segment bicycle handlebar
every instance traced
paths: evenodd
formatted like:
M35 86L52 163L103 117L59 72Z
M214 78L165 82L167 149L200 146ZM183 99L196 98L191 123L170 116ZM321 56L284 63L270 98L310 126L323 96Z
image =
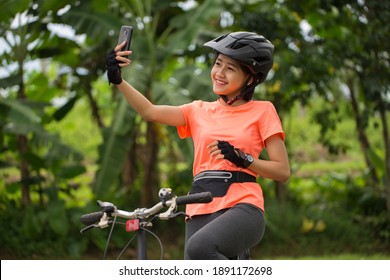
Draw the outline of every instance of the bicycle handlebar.
M150 208L139 208L131 212L126 211L118 209L115 205L109 202L105 202L97 201L102 210L98 212L89 213L81 216L80 220L84 225L89 226L101 227L102 228L108 226L108 217L115 217L115 216L128 219L145 219L161 211L164 207L168 207L168 210L166 212L156 215L161 219L169 219L175 210L177 205L182 205L198 203L207 203L213 200L212 194L210 192L206 192L191 194L184 196L177 196L170 197L172 191L169 189L164 189L164 192L168 190L167 194L170 198L168 200L164 199L167 197L160 197L162 201L156 204Z
M80 220L83 224L88 226L96 223L103 217L104 213L103 211L98 211L100 212L95 212L83 215L80 218Z
M154 218L158 218L161 220L167 220L182 215L189 217L185 212L177 212L177 206L181 205L197 203L207 203L213 200L212 194L208 192L194 194L190 194L185 196L179 196L173 195L171 188L161 188L158 194L160 201L150 208L138 208L131 212L118 209L112 202L103 202L98 200L97 202L100 207L101 211L82 215L79 220L87 226L79 231L82 233L93 228L105 228L112 224L109 236L107 240L106 247L104 254L104 260L105 258L110 238L115 225L118 224L126 225L126 231L137 231L137 259L146 259L146 241L145 233L148 232L154 236L158 241L160 245L161 253L160 259L162 259L163 253L163 249L161 241L154 233L146 228L152 226L151 222ZM118 257L119 258L134 238L134 236L126 245ZM128 219L125 223L116 220L117 217ZM161 210L165 208L167 208L164 213Z
M199 203L207 203L212 201L213 199L212 194L209 192L203 192L201 193L191 194L184 196L180 196L176 198L176 201L177 205L181 205Z

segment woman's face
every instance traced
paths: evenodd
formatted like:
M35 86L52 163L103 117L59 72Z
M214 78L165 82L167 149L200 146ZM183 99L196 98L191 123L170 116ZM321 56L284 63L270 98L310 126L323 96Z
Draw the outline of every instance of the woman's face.
M212 68L211 73L211 77L213 85L213 90L215 94L227 96L229 99L238 95L246 80L248 76L242 69L237 61L226 56L222 54L219 54Z

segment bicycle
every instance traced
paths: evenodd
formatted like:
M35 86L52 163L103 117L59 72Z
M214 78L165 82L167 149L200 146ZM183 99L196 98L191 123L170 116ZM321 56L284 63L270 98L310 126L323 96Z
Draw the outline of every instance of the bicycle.
M151 221L156 218L163 220L168 220L180 216L188 216L183 212L177 212L177 206L195 203L206 203L211 202L213 198L211 192L204 192L195 194L191 194L183 196L175 196L170 188L161 188L158 194L161 201L150 208L138 208L131 212L118 209L112 202L103 202L99 200L97 202L101 210L96 212L85 214L80 217L80 221L87 226L80 230L81 234L93 228L105 228L112 224L110 232L106 242L106 246L103 257L105 259L114 227L117 224L121 224L126 226L126 231L136 231L136 235L130 239L118 256L117 259L119 259L131 243L136 236L137 238L137 260L147 260L146 243L146 233L149 233L156 238L160 246L160 260L163 256L163 248L160 238L151 231L146 228L152 226ZM125 223L117 221L117 217L127 219ZM168 208L165 212L161 212L164 208Z

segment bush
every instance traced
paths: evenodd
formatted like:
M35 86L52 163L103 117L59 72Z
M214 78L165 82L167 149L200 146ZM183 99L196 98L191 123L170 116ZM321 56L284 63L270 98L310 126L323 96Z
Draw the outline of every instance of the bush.
M387 213L384 197L371 188L364 185L364 179L360 177L341 176L335 173L312 178L292 178L288 186L288 200L283 204L277 200L270 185L263 185L266 198L266 215L267 227L263 241L253 250L258 258L273 258L277 256L288 256L295 257L307 255L332 255L346 253L370 254L381 252L388 252L390 245L389 239L390 220Z

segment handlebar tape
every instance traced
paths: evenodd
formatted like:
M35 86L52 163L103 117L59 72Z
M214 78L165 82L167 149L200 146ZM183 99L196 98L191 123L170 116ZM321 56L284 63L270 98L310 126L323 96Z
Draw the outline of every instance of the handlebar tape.
M207 203L212 201L213 199L211 192L200 192L202 193L191 194L184 196L177 197L176 200L177 205L181 205L197 203Z
M91 225L96 223L99 222L102 217L104 213L105 212L100 211L98 212L96 212L83 215L80 217L80 221L85 225Z

